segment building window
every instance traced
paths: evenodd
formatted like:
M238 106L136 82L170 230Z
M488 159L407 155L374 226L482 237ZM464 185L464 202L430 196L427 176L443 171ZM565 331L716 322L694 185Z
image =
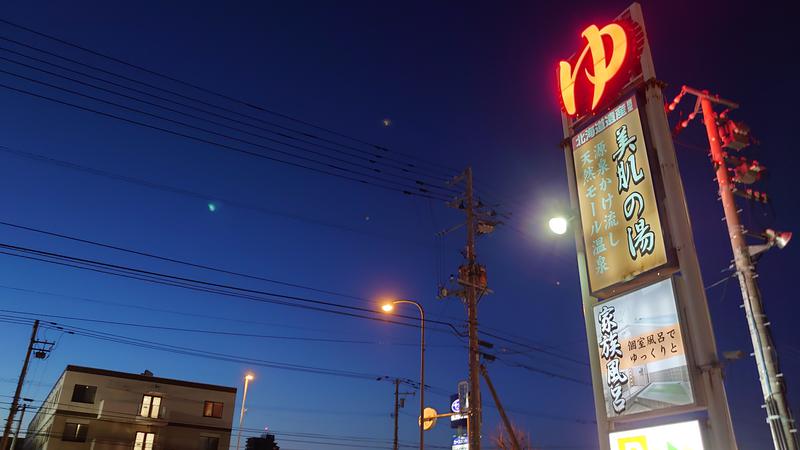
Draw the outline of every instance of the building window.
M222 418L223 404L222 402L205 401L203 415L205 417Z
M144 395L140 411L140 416L144 417L155 418L159 418L160 407L162 399L160 396Z
M200 450L218 450L219 442L219 437L211 437L201 436Z
M152 450L155 437L155 433L143 432L137 432L135 438L133 450Z
M66 422L65 425L62 437L62 441L82 442L86 442L87 435L88 429L88 425L84 424Z
M76 402L94 404L97 388L96 386L82 385L75 384L72 396L72 402Z

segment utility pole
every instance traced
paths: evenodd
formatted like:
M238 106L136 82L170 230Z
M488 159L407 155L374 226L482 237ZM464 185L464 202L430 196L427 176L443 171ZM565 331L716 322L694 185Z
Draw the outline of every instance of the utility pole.
M451 185L464 181L465 191L463 197L457 198L447 205L465 212L466 218L466 245L463 254L466 260L465 264L459 267L458 283L462 288L452 292L442 286L438 297L457 296L462 298L466 306L469 344L469 406L466 412L468 419L468 441L470 450L480 450L482 415L482 406L480 388L480 357L477 314L479 300L485 293L492 292L487 288L486 269L477 263L476 246L476 238L480 235L491 233L500 222L494 210L484 210L484 205L474 196L472 168L468 167L463 173L452 180ZM441 233L447 233L461 227L457 226Z
M39 325L39 321L35 320L34 322L31 336L24 360L21 372L19 376L17 385L6 423L2 439L0 442L0 450L5 450L7 447L9 435L18 406L22 388L26 374L31 354L34 346Z
M40 359L46 358L51 349L54 344L53 342L37 340L37 334L39 326L39 320L35 320L33 324L32 334L31 335L21 371L4 430L2 439L0 442L0 450L4 450L7 448L9 436L15 415L19 407L19 401L31 354ZM42 345L36 348L37 343Z
M394 421L394 441L393 449L398 450L399 448L398 440L399 426L399 409L404 407L405 403L405 396L412 396L416 395L415 392L400 392L399 387L401 383L414 387L417 383L407 379L395 378L392 381L395 387L394 392L394 411L393 415ZM378 381L390 379L391 378L387 376L378 377Z
M480 367L481 372L493 397L495 403L501 416L502 420L511 440L513 450L521 450L521 447L519 443L510 421L501 403L492 383L485 365L481 364Z
M475 234L476 230L473 191L472 168L468 167L464 174L466 186L466 206L465 204L467 235L466 249L467 269L466 301L468 321L469 351L469 360L470 404L469 411L471 427L468 431L469 450L480 450L481 428L481 421L482 417L479 374L480 356L478 345L477 324L477 308L476 275L477 269L475 247Z
M753 346L767 417L776 450L798 450L797 433L785 393L783 374L779 371L775 348L764 312L761 296L756 280L757 275L751 253L745 238L745 231L740 221L739 211L734 200L735 185L731 179L726 159L727 155L722 149L721 138L718 126L718 117L713 108L714 103L733 109L739 107L736 103L711 95L706 91L701 91L684 86L680 94L669 108L673 109L682 96L688 93L697 97L706 129L721 200L734 257L734 265L740 286L745 313ZM698 111L697 103L694 112L680 125L685 128Z
M399 387L400 381L398 377L394 381L395 388L394 405L394 424L393 449L398 450L398 436L399 424L398 420L399 412Z
M9 450L14 450L15 447L19 439L19 435L25 412L27 407L27 403L23 403L21 407L20 416L18 421L16 430Z

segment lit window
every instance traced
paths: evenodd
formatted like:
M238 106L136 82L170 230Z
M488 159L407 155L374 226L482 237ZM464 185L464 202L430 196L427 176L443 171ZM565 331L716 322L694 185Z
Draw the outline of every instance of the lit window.
M205 401L203 415L205 417L222 418L223 404L222 402Z
M84 424L73 423L67 422L65 424L64 431L62 437L62 441L82 442L86 441L88 429L88 425Z
M133 450L152 450L154 441L155 435L154 433L142 432L137 432L134 443Z
M159 417L160 406L162 399L160 396L144 395L140 411L140 416L144 417L155 418Z

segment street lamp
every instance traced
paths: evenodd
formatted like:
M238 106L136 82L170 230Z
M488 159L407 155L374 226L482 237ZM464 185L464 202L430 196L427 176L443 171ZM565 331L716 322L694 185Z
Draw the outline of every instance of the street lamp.
M561 235L565 234L568 228L568 219L562 216L552 217L548 222L548 225L551 231L557 235Z
M425 365L425 328L424 309L418 302L409 300L397 300L384 303L381 307L382 310L387 313L391 313L394 309L394 305L406 303L415 305L418 309L420 314L421 330L420 385L420 400L419 423L419 446L420 450L424 450L424 393L425 383L424 379Z
M240 414L239 427L237 435L237 439L236 450L240 450L240 444L243 422L244 415L245 411L245 405L247 394L249 382L254 379L254 375L251 373L247 373L244 378L245 382L244 383L243 397L242 402Z

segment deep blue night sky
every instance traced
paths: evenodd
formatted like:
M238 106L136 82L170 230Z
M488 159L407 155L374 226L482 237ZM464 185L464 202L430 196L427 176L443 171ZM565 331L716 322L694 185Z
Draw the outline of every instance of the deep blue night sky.
M509 223L478 243L479 258L488 268L492 294L480 302L480 322L485 328L564 356L559 359L493 339L502 358L488 367L513 420L544 448L592 448L597 446L591 388L583 384L511 366L517 362L588 383L590 378L573 241L549 236L545 219L568 200L555 76L556 63L580 46L580 31L590 23L608 21L629 5L627 1L477 4L454 2L162 2L5 2L0 17L206 88L391 149L399 161L417 158L460 170L472 165L480 194L513 215ZM440 247L433 234L459 222L460 215L443 204L275 163L68 107L0 87L0 221L54 232L352 296L327 294L187 267L0 225L0 242L237 286L371 308L383 294L419 299L431 319L462 323L466 313L458 300L436 300L436 279L456 271L464 230L447 235ZM419 329L165 286L0 254L0 315L22 312L284 337L280 339L180 332L52 318L59 323L180 346L283 363L417 379ZM643 2L657 72L670 99L683 84L716 92L743 105L733 116L747 121L762 144L747 151L770 170L762 187L772 198L772 208L744 205L743 218L753 231L796 228L799 218L790 115L798 101L795 53L788 10L749 3ZM23 396L41 400L67 363L237 386L248 368L257 373L248 396L247 428L274 430L282 449L333 449L331 436L363 436L373 448L391 448L393 386L387 382L261 367L164 352L46 330L42 336L58 342L48 361L33 361ZM711 167L703 149L705 136L699 119L679 139L678 152L706 286L724 278L731 255ZM800 261L797 243L762 257L759 278L795 414L800 414L800 338L794 330L798 310L791 280ZM68 65L5 40L11 39L251 115L355 145L360 144L172 82L0 23L0 47ZM754 360L745 357L724 369L730 405L740 448L769 448L770 437L763 414ZM444 411L458 381L467 377L466 350L453 334L432 331L428 336L428 404ZM19 57L0 49L0 84L165 127L180 127L15 77L7 71L88 93L90 89L9 62ZM719 350L752 351L735 279L707 290ZM28 325L0 323L0 414L4 419L30 331ZM20 151L202 194L192 197L22 157ZM411 398L400 416L401 441L416 443L416 398ZM427 435L426 444L450 447L450 430L442 423ZM499 420L496 409L486 409L485 436L497 433ZM96 91L96 96L150 111L159 110ZM359 343L289 340L285 337L352 340Z

